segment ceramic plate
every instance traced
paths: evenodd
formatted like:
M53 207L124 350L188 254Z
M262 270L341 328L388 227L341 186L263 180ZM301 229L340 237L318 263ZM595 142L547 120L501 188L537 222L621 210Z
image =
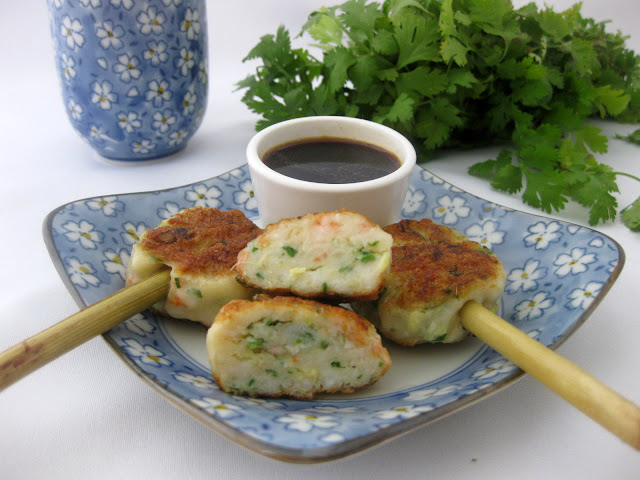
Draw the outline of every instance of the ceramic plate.
M378 383L355 394L324 396L313 401L249 399L226 394L212 381L206 356L205 329L197 324L156 317L144 311L103 335L116 353L147 383L172 402L218 432L259 453L282 460L296 462L317 462L338 458L367 448L464 407L513 382L523 373L498 353L474 338L452 345L427 345L411 348L387 345L393 361L391 369ZM504 208L471 195L416 167L403 211L404 218L427 217L458 230L496 252L509 274L500 315L550 348L556 348L584 322L617 278L624 262L624 252L614 240L588 228ZM50 213L45 222L45 240L60 275L80 306L91 304L123 287L129 251L142 232L182 209L198 205L227 209L238 208L257 221L258 211L246 165L216 178L168 190L86 199L67 204Z

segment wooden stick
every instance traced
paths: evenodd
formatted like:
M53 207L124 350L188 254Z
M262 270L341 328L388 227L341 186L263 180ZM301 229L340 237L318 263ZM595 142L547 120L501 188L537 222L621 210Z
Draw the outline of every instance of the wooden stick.
M489 311L474 300L465 304L461 311L462 324L468 330L567 401L634 448L640 450L640 408L605 385L573 363L543 345L512 325Z
M42 366L96 336L107 331L133 315L149 307L167 295L170 279L170 269L164 269L144 281L125 288L88 307L12 347L0 354L0 391Z

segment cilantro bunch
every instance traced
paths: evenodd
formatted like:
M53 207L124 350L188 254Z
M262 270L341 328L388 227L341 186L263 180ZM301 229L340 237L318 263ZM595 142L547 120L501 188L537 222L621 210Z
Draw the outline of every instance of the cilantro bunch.
M244 60L262 60L255 73L238 83L239 89L246 89L242 102L262 117L255 126L258 130L285 119L314 115L343 115L369 119L394 128L412 139L424 161L439 148L469 148L489 143L510 144L495 158L471 166L470 173L488 180L494 188L511 193L521 193L524 203L548 212L562 210L570 199L588 207L590 225L615 218L617 212L616 175L626 175L596 160L596 155L606 153L609 141L599 128L588 122L593 115L632 123L640 120L640 57L625 47L626 36L606 32L606 23L582 17L579 4L561 13L531 3L516 10L509 0L389 0L382 4L358 0L351 1L311 13L300 34L309 34L322 58L316 58L308 48L292 48L290 33L281 26L274 35L264 35ZM623 220L631 227L640 228L640 210L627 208Z

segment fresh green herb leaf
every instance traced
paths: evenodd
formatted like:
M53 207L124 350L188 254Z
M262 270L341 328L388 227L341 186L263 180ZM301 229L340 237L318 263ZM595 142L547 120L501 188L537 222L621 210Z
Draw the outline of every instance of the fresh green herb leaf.
M640 232L640 198L638 198L629 206L622 210L621 215L622 220L626 226L630 229L635 232Z
M439 148L468 148L492 143L512 144L495 158L472 166L468 173L488 180L495 189L520 195L525 203L548 212L561 210L572 200L588 208L591 224L613 219L617 213L616 176L621 174L607 169L596 157L607 152L608 140L598 127L587 124L589 117L598 116L626 122L640 122L640 57L626 47L626 35L606 31L607 23L582 16L580 3L560 12L530 3L516 10L510 0L387 0L381 4L364 0L351 0L312 12L300 33L308 33L322 53L318 59L305 48L293 48L288 30L281 26L274 35L264 35L244 60L261 60L255 72L236 84L244 91L243 102L261 117L256 126L257 130L289 118L317 115L345 115L370 119L394 128L414 141L424 162ZM620 138L640 143L640 133Z

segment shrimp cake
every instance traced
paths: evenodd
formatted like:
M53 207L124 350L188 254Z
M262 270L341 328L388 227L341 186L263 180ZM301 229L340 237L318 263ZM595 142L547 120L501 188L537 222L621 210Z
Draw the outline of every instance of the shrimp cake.
M376 299L383 286L383 278L390 267L392 236L360 214L350 211L343 210L330 212L308 214L298 218L286 219L270 225L241 251L235 268L239 276L239 281L248 286L262 290L272 295L294 295L305 298L315 298L338 302Z
M161 222L157 228L147 230L133 247L127 270L127 284L136 283L167 267L171 267L171 282L167 298L155 304L151 309L158 313L176 318L195 321L210 326L219 309L230 300L238 298L250 298L256 292L238 283L233 268L239 251L262 231L239 210L223 211L214 208L194 207L183 211L168 219Z
M221 309L207 334L206 345L213 378L225 392L254 397L286 397L309 399L320 393L348 393L376 382L390 367L391 359L373 325L352 311L342 307L329 305L312 300L289 296L283 297L269 297L261 294L257 300L233 300Z
M377 302L353 303L353 308L376 324L382 335L400 344L409 346L425 343L439 342L450 343L462 340L467 334L461 324L459 311L467 301L474 300L496 312L505 286L506 272L498 258L490 250L447 227L436 224L428 219L416 220L403 220L384 229L394 237L391 268L385 280L385 288Z

